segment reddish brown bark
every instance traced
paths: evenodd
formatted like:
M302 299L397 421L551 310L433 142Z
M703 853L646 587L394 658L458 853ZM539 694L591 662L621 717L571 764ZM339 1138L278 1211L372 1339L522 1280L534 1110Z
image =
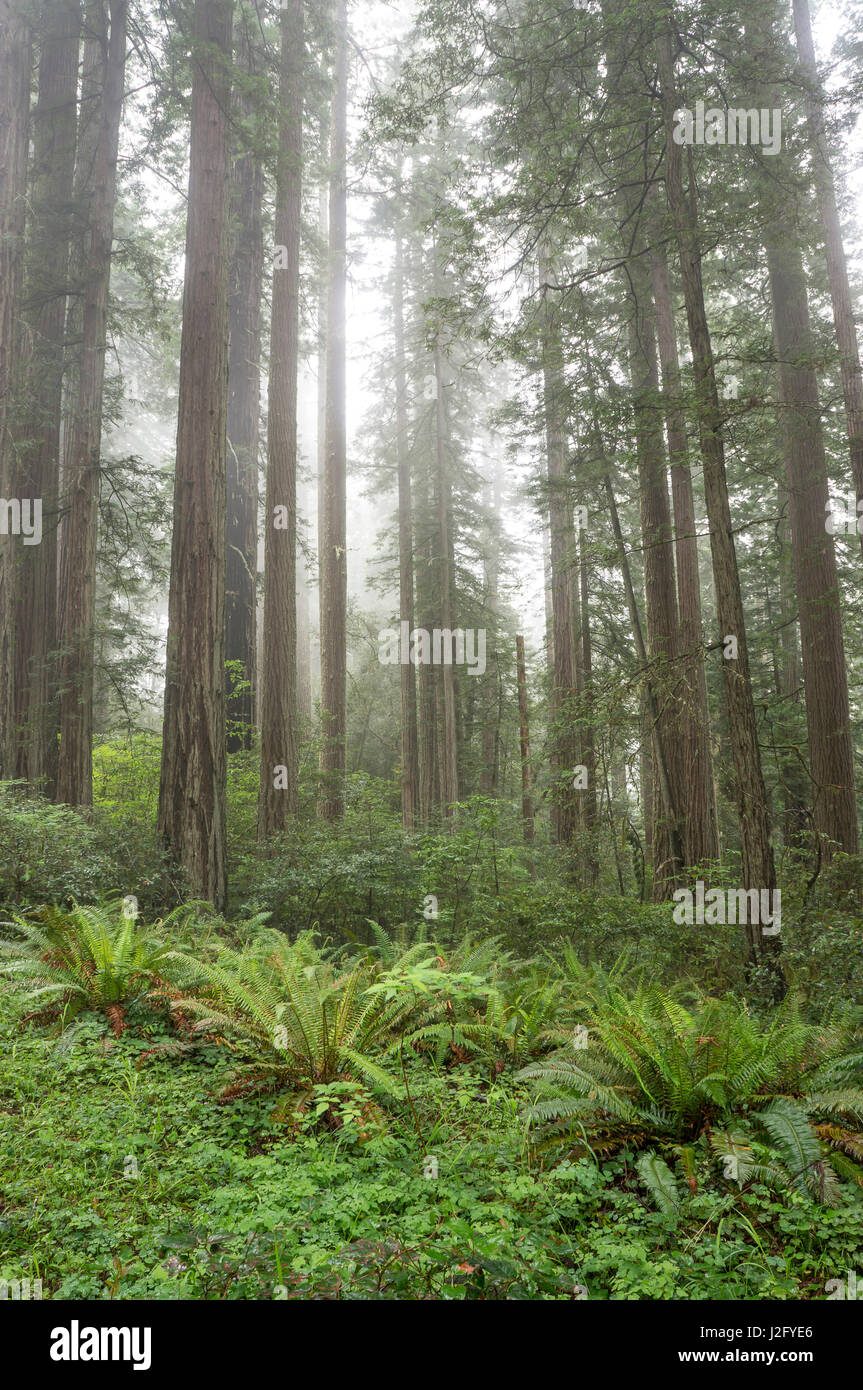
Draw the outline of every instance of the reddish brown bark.
M57 787L57 801L88 807L92 802L93 694L95 647L96 572L102 409L119 135L124 93L127 0L93 0L87 7L88 48L96 50L92 67L85 63L84 99L95 102L92 174L88 179L89 227L84 243L80 349L78 359L77 384L64 483L67 506L62 549L60 583L60 729Z
M228 224L231 0L196 0L185 274L182 329L162 760L159 799L159 831L175 863L184 869L192 892L222 910L226 897L226 768L224 627L225 487L227 381Z
M445 632L455 628L453 596L452 511L449 449L449 429L444 395L445 387L442 351L439 332L436 336L433 359L436 391L435 410L435 491L438 527L437 538L439 625ZM441 740L439 752L440 800L444 815L448 817L459 795L458 764L458 735L455 665L446 661L437 669L440 683Z
M263 681L261 707L261 762L258 813L258 837L265 840L284 827L288 816L296 811L298 796L296 573L297 402L299 359L299 318L302 167L303 0L292 0L282 14L279 159L277 171L276 246L285 249L285 265L275 264L273 274L268 421L267 496L265 522Z
M808 0L792 0L797 43L806 83L806 109L819 209L824 235L825 255L839 355L852 476L858 505L863 497L863 382L854 313L833 173L827 141L823 91L818 75L811 26ZM859 543L863 546L863 533Z
M24 237L31 66L31 28L17 0L0 0L0 496L7 499L14 495L15 472L13 446L12 396L17 384L17 364L21 351L19 316L24 263ZM9 714L14 707L12 685L14 662L15 607L14 600L20 538L9 535L0 537L0 777L13 776L16 762L14 724Z
M399 606L400 622L408 622L408 632L414 628L414 578L412 490L409 443L404 314L404 259L402 233L398 230L396 236L393 300L394 322L397 477L398 481L399 579ZM414 829L419 812L419 782L416 677L414 666L410 662L401 664L401 702L400 725L402 822L405 830Z
M321 571L320 612L321 654L321 789L318 811L324 820L337 820L343 815L346 746L346 636L347 590L346 482L346 357L347 133L348 33L346 0L337 0L335 20L335 53L331 127L328 280L326 351L326 390L325 449L320 560Z
M713 791L703 629L694 500L684 412L682 401L677 341L665 248L656 243L650 256L664 399L674 518L679 624L680 679L682 684L680 722L681 762L685 771L682 832L687 865L695 865L718 856L717 814Z
M627 265L629 292L629 350L638 463L648 656L653 668L654 689L673 801L679 821L675 827L668 824L665 799L657 800L653 825L654 896L660 900L670 896L683 867L671 850L678 836L681 842L685 784L681 759L680 708L675 687L675 666L679 645L678 616L675 582L673 539L665 455L660 418L656 408L660 390L654 321L648 269L642 246L634 246ZM655 789L659 790L659 778L654 778Z
M817 376L813 365L817 351L811 327L800 231L801 212L796 174L786 147L766 166L762 156L756 182L764 230L784 425L782 431L798 609L815 828L823 838L822 851L829 860L836 848L855 855L858 839L848 685L834 539L825 526L829 503L827 468ZM775 6L758 10L747 28L762 83L761 104L777 108L782 97L776 78L770 74L777 58L775 37L779 22Z
M578 824L578 807L573 785L576 767L581 763L581 751L574 724L574 708L577 691L577 658L575 646L573 527L573 514L567 473L563 361L559 322L550 296L553 274L550 259L544 256L540 272L546 283L542 325L542 374L545 423L551 580L553 679L550 709L552 755L551 762L556 784L552 810L552 826L558 842L568 844L574 840Z
M72 228L71 212L77 131L76 108L81 13L77 0L45 0L39 19L39 89L33 120L33 153L31 207L24 300L29 345L26 416L21 420L13 496L42 500L43 533L41 545L19 549L13 604L12 720L15 742L14 776L25 777L51 797L56 789L57 749L57 532L59 513L59 463L65 328Z
M240 149L233 161L230 201L231 225L231 256L229 268L229 342L226 483L226 540L225 659L230 672L226 707L229 751L249 748L256 714L257 658L257 548L261 330L261 303L264 255L262 216L264 176L260 161L253 149ZM260 61L246 12L241 14L235 37L235 65L248 78L254 77ZM236 121L250 121L255 111L255 100L248 86L240 86L233 103Z
M692 356L717 609L720 635L737 637L737 658L722 661L735 778L744 888L772 891L775 886L775 867L770 834L770 815L763 775L752 690L744 616L727 486L722 417L703 291L700 244L694 200L684 192L680 147L673 140L674 112L681 105L675 87L674 61L671 34L661 34L658 43L659 72L666 139L666 190L676 234ZM747 925L747 952L751 963L766 953L775 959L779 938L765 938L752 923ZM783 989L778 963L775 967L776 993Z
M530 750L529 720L526 676L524 636L516 635L517 676L519 716L523 835L525 843L532 844L535 839L535 824L532 791L532 775Z

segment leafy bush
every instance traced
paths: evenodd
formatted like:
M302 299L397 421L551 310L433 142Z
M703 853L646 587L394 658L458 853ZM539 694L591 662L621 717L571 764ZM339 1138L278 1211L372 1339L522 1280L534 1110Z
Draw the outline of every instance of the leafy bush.
M816 1009L822 1009L833 1000L841 999L863 1011L863 917L860 906L863 895L863 859L839 854L812 886L808 866L787 874L783 887L783 967L799 993Z
M73 900L96 901L116 884L114 866L110 857L100 845L97 832L80 814L65 806L56 806L35 796L21 783L0 783L0 902L21 908L41 903L71 904Z

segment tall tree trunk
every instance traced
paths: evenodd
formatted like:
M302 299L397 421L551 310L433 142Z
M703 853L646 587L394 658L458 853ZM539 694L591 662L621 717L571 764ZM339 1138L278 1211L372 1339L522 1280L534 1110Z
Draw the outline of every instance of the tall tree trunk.
M827 141L823 90L818 76L808 0L792 0L797 46L806 82L806 110L819 210L824 233L825 253L835 329L840 355L840 365L852 475L858 506L863 498L863 382L853 306L836 196L836 190ZM859 540L863 548L863 531Z
M678 617L671 520L662 429L656 403L659 392L659 378L649 273L643 246L626 247L629 294L629 349L638 462L648 651L654 670L654 687L673 800L680 823L676 828L667 824L664 798L654 817L654 897L660 900L670 897L683 866L671 852L675 840L683 845L682 828L686 815L685 776L681 762L680 709L675 688L675 666L679 644ZM660 788L660 778L654 779L655 788Z
M56 789L57 747L57 532L59 513L59 464L65 324L72 226L71 211L77 130L76 107L81 14L78 0L46 0L40 14L39 92L33 123L32 221L27 251L25 302L31 346L27 374L27 407L13 496L41 500L43 531L41 544L18 551L14 604L13 643L14 724L18 741L14 772L53 796Z
M308 734L311 728L312 712L311 606L310 593L312 582L312 572L309 565L307 547L310 542L310 522L314 512L314 496L316 489L305 487L300 490L302 505L298 504L298 521L303 523L304 545L299 547L296 604L297 640L297 705L300 727Z
M597 826L597 799L595 741L593 721L595 717L594 696L592 673L592 643L590 627L590 604L588 563L583 539L581 540L579 565L580 585L580 603L583 686L581 694L581 706L583 713L583 724L581 738L582 756L587 774L587 785L584 792L584 825L586 833L585 866L589 882L595 883L598 876L599 867L595 834Z
M624 586L637 657L646 675L644 688L653 754L653 771L650 776L651 794L654 777L658 786L664 824L668 827L669 851L672 862L682 863L683 850L665 741L665 732L660 714L655 678L648 663L648 652L645 642L632 578L610 476L607 471L603 479ZM645 825L647 821L648 805L645 801Z
M499 454L495 451L491 504L492 532L488 539L485 560L485 583L487 595L487 604L493 625L491 651L489 655L487 676L484 682L480 782L480 791L492 797L498 792L501 707L501 676L497 654L500 626L499 600L502 467Z
M322 778L318 812L324 820L340 820L344 810L346 718L346 630L347 596L346 478L346 276L348 36L346 0L336 0L334 80L332 101L327 324L326 345L326 445L321 550L321 685L322 725L320 766Z
M320 629L323 522L325 506L326 438L326 349L328 288L327 261L320 268L318 276L317 311L317 391L315 507L316 567L315 571L318 617L318 631L311 658L312 671L311 677L314 696L319 699L321 692L321 634ZM329 197L328 182L321 180L318 192L318 234L321 247L328 248L329 230ZM328 147L330 121L323 114L320 123L320 143L322 152Z
M119 132L124 96L127 0L90 0L86 11L88 43L98 46L99 59L82 90L82 98L96 102L96 128L90 189L90 224L83 267L81 341L67 471L64 481L68 504L63 540L60 589L61 595L60 734L57 785L57 801L88 806L92 804L93 690L95 645L96 573L102 406L105 365L108 297L111 271Z
M530 752L529 720L526 676L524 636L516 635L517 676L519 716L522 793L522 813L523 835L525 843L532 844L535 839L535 824L532 791L532 774Z
M547 516L543 516L541 522L541 533L544 591L545 643L545 653L548 672L552 674L554 663L553 640L554 628L552 599L552 580L550 546L550 536Z
M603 0L602 5L608 35L606 44L609 88L620 93L623 119L609 136L609 152L617 167L618 238L622 257L622 287L626 300L628 352L638 470L648 655L653 667L650 679L660 725L653 738L656 749L658 733L665 749L666 772L654 774L653 891L655 900L670 897L684 865L672 853L672 845L685 845L682 832L688 790L681 758L681 705L677 688L679 624L674 563L674 544L661 413L657 408L659 396L659 371L645 210L651 191L652 134L653 115L643 93L634 47L618 8ZM663 774L669 778L672 801L681 822L674 827L666 822L668 800L660 794Z
M645 862L652 872L654 865L653 845L654 829L654 816L657 800L654 793L654 772L653 727L646 692L642 687L639 704L640 722L639 766L639 786L641 801L644 836L644 854Z
M580 763L580 749L573 718L577 679L573 605L574 590L572 553L573 515L569 496L566 451L564 381L560 325L549 295L554 280L549 256L541 259L541 276L547 285L542 312L542 384L545 421L549 528L550 539L553 675L550 708L552 768L556 783L552 808L552 826L558 843L570 844L574 839L578 821L577 804L573 784L576 768Z
M402 233L398 228L396 236L393 301L394 319L396 434L398 489L399 567L399 621L407 623L409 633L414 628L414 583L412 495L409 438L404 316L404 257ZM416 677L413 664L402 662L401 667L401 704L400 725L402 825L407 832L415 827L419 810L419 782Z
M420 821L425 825L430 820L435 804L435 777L438 749L435 688L435 669L427 660L417 666L419 794ZM423 471L418 478L415 513L417 610L419 617L419 626L430 632L435 624L435 587L434 583L436 547L435 538L436 532L432 519L431 490L428 475Z
M794 565L798 598L805 700L813 792L813 814L817 831L825 837L824 852L829 860L835 846L849 854L857 854L858 840L848 687L834 540L824 527L829 495L816 372L810 365L816 353L810 327L802 255L788 228L773 223L765 229L783 409L790 415L786 461Z
M783 702L779 735L782 743L777 759L784 804L783 838L787 848L802 849L806 838L808 779L794 744L795 726L794 712L801 703L801 683L799 652L798 601L795 590L791 546L788 494L784 487L780 486L778 500L779 523L776 530L778 553L780 612L781 622L777 694ZM783 427L788 428L788 421L783 421Z
M414 411L414 436L412 447L414 462L412 498L413 511L415 605L417 627L431 632L437 620L436 576L437 572L437 520L433 503L434 448L435 407L423 405ZM433 817L437 803L438 734L436 720L436 671L429 661L420 661L417 667L418 774L420 823L427 825ZM413 287L414 315L409 335L412 342L424 342L427 325L422 307L424 279L424 264L421 240L415 239L405 244L406 283Z
M30 25L17 0L0 0L0 496L9 500L14 494L15 469L13 447L12 395L18 384L17 364L21 347L18 323L23 276L32 35ZM17 758L14 733L12 675L14 663L15 607L14 600L20 537L0 534L0 777L14 776Z
M603 741L602 754L603 778L608 820L614 856L615 867L619 891L622 897L626 896L621 856L621 848L617 832L617 817L620 809L617 804L615 781L617 766L613 763L609 774L609 756L612 750L607 749ZM625 769L622 778L624 793L620 800L625 805ZM602 805L600 804L600 820L602 813Z
M437 506L438 592L441 629L446 632L454 629L453 579L451 513L452 509L449 450L449 429L444 394L442 347L439 328L436 334L433 359L436 389L435 410L435 458L436 464L435 491ZM441 689L442 745L440 752L440 798L444 817L451 817L452 807L459 797L458 770L458 735L455 666L444 659L439 675Z
M771 891L775 888L775 867L770 835L770 815L763 775L752 691L744 616L727 485L722 418L703 290L700 250L695 207L684 192L680 147L673 140L674 113L680 104L675 87L674 62L671 33L663 33L658 40L659 71L666 138L666 190L676 232L693 365L718 620L721 637L734 636L737 640L737 658L722 661L735 778L744 888ZM747 923L747 957L751 965L764 955L772 959L775 994L781 994L784 986L778 961L779 937L764 937L757 924Z
M259 417L260 407L261 307L264 255L262 209L264 174L260 161L253 149L243 148L233 157L230 200L232 245L229 269L229 340L226 483L225 660L229 668L227 702L228 750L250 749L256 712L257 660L257 547ZM235 36L235 64L246 78L254 77L260 64L247 15L241 13ZM232 108L240 125L254 117L255 99L247 86L236 91Z
M299 316L303 135L304 0L292 0L282 12L280 87L280 125L275 224L277 253L273 274L268 417L268 451L264 578L264 663L261 712L261 765L258 810L258 838L264 840L279 832L297 808L298 787L296 575L297 421L299 356ZM284 267L278 262L282 247L286 250Z
M687 789L682 831L687 865L695 865L718 857L718 834L710 755L710 732L694 501L669 277L664 245L656 242L650 254L666 420L675 530L680 655L682 664L683 706L680 718L683 766Z
M83 0L84 14L77 134L72 201L70 212L71 238L67 278L67 299L60 471L60 510L58 562L62 574L64 544L67 476L73 467L74 419L79 382L85 292L88 280L92 223L91 210L104 117L103 100L109 23L107 13L91 0ZM58 633L63 629L63 582L58 587Z
M858 839L848 686L834 539L826 529L829 491L817 376L813 364L817 351L811 329L797 203L794 192L795 174L785 154L779 154L770 173L761 165L758 189L768 267L782 411L786 418L783 434L794 568L799 605L802 662L815 828L823 838L824 857L829 861L836 847L848 854L857 854ZM768 73L772 54L771 12L760 14L753 26L760 75ZM762 105L778 107L780 91L770 80L763 80ZM775 174L785 172L780 193Z
M227 137L230 108L231 0L196 0L185 274L182 329L163 740L159 803L159 831L174 861L185 870L191 891L222 910L226 897L226 752L224 641L225 474L226 462L229 153Z

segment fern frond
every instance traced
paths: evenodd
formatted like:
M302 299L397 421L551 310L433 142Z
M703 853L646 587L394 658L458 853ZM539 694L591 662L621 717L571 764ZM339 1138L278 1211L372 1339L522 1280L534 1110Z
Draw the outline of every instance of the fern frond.
M677 1215L681 1204L681 1196L675 1177L665 1160L654 1152L648 1152L641 1155L635 1166L640 1178L651 1194L659 1211L664 1215Z

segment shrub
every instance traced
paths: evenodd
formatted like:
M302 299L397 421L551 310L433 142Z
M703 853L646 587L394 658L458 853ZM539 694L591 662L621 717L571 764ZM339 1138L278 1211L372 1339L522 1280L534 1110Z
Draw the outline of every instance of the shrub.
M19 783L0 783L0 902L22 908L39 903L71 904L75 900L97 900L115 883L114 868L110 857L99 844L97 832L80 814L65 806L56 806L33 795L29 788Z

